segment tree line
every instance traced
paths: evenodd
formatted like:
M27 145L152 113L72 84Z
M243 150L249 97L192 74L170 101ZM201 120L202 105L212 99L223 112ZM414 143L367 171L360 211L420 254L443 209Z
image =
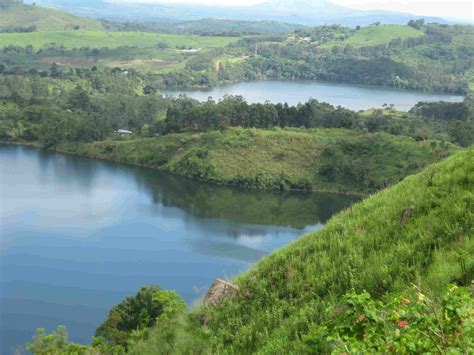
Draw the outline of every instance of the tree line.
M321 103L316 100L312 100L294 107L287 104L256 103L250 104L240 96L228 96L219 102L212 100L203 103L199 103L185 98L181 98L175 101L174 105L168 109L161 131L167 133L172 133L190 131L201 131L216 130L239 126L247 128L299 127L308 128L320 127L329 128L351 128L356 125L357 113L341 107L336 108L326 103Z

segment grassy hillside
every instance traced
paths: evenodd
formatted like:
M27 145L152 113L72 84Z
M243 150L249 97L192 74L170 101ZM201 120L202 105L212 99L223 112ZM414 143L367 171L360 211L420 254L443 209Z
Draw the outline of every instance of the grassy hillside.
M375 45L387 43L394 39L405 39L423 36L423 32L408 26L400 25L382 25L380 26L375 26L365 27L355 32L353 36L349 37L344 43L359 46Z
M306 130L290 129L280 130L230 129L224 132L173 134L157 138L141 139L126 141L106 141L82 145L70 144L59 145L60 150L83 155L156 168L188 177L220 184L237 185L252 188L275 189L296 189L365 194L397 182L407 175L412 174L428 164L456 150L452 145L443 146L431 141L419 142L407 137L396 137L386 134L366 134L340 129L322 129Z
M329 42L321 47L331 47L335 45L349 45L358 46L358 47L375 45L386 44L395 39L405 40L406 39L419 37L425 34L421 31L409 26L401 25L380 25L378 26L372 26L364 27L356 31L348 38L341 42Z
M31 45L35 48L39 48L45 45L52 43L60 44L67 48L78 48L82 47L101 48L116 48L122 46L155 47L159 44L163 44L171 47L182 46L205 49L206 48L222 47L233 41L237 41L239 38L223 37L213 37L185 35L175 35L137 32L113 32L91 31L54 31L52 32L14 33L6 33L0 34L0 47L11 45L24 46Z
M85 30L101 30L103 27L100 21L79 17L57 10L44 8L36 6L15 4L1 9L0 14L0 29L11 27L26 26L36 26L38 31L47 31L70 30L77 28Z
M215 349L238 353L258 350L262 353L282 353L304 348L304 336L319 325L327 321L326 307L338 302L341 296L353 289L358 292L366 290L375 298L383 298L387 293L406 292L413 282L436 295L446 284L456 282L462 285L469 285L474 276L474 171L474 148L425 169L421 174L406 178L403 182L360 203L333 218L323 230L307 236L268 257L251 270L236 280L241 289L241 297L216 309L200 309L197 319L205 317L209 334Z

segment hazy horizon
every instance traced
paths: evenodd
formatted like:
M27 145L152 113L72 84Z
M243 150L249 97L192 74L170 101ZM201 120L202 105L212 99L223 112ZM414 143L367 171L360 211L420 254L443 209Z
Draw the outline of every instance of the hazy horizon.
M473 11L474 9L472 1L468 0L446 1L414 0L409 1L405 0L394 1L388 0L327 0L330 2L339 5L361 10L379 10L401 12L422 16L435 16L447 18L455 18L472 21L474 20L474 16ZM106 0L107 2L116 3L182 3L208 5L229 6L249 6L272 1L270 0Z

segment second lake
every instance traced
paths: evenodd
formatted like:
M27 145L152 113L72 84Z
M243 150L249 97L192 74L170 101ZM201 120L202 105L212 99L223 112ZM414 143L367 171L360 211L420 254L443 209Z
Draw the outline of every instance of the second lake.
M374 108L382 108L383 104L393 104L396 110L408 111L416 104L421 101L431 102L436 101L461 102L465 98L461 95L437 94L371 86L353 85L303 80L290 81L278 80L271 80L269 81L254 81L218 86L208 89L174 90L163 91L164 95L178 96L183 94L200 101L206 101L210 96L215 100L220 100L226 95L241 95L250 103L263 103L267 101L274 103L287 103L292 106L307 101L311 98L337 106L341 106L356 111Z

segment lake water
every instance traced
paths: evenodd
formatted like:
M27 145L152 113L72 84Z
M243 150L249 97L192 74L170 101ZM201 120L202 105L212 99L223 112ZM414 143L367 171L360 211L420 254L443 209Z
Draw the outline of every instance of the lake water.
M242 95L249 103L263 103L267 101L274 103L287 103L294 106L311 98L337 106L341 106L356 111L374 108L381 108L384 103L394 105L397 110L408 111L417 103L421 101L439 101L458 102L463 101L464 97L459 95L450 95L429 93L371 86L363 86L313 81L261 81L245 82L227 85L223 85L208 89L166 91L162 94L176 96L183 94L200 101L206 101L210 96L215 100L220 100L226 95Z
M335 213L354 202L355 198L327 194L281 193L247 191L204 184L150 170L43 151L25 147L0 145L0 352L4 354L29 341L37 327L45 327L49 332L59 325L66 325L73 341L88 343L97 327L105 318L112 305L120 302L125 296L135 294L142 285L160 284L163 288L177 290L190 306L199 299L215 278L228 278L245 270L269 252L290 242L305 233L319 228Z

